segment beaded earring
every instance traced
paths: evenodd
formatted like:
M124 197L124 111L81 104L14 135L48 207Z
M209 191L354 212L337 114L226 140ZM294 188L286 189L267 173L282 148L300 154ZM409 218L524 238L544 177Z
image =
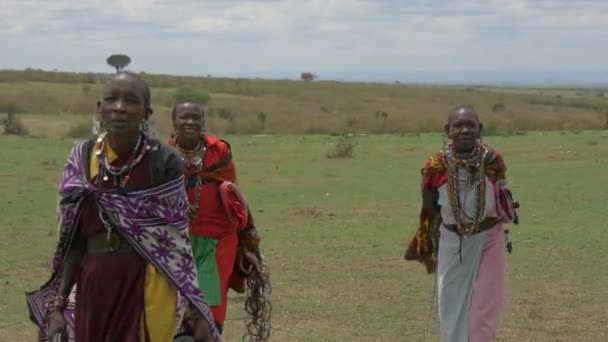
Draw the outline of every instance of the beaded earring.
M102 127L100 119L98 116L95 116L93 120L92 133L92 134L96 136L99 135L102 131Z
M145 136L149 136L150 132L149 121L150 120L146 119L145 120L144 119L140 125L140 130Z

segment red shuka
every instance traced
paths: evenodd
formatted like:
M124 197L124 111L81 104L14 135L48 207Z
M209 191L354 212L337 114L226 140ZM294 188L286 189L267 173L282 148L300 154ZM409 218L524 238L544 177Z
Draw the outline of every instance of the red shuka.
M244 243L239 238L239 231L247 227L253 226L253 219L243 198L233 192L228 188L222 189L222 182L238 183L234 164L229 144L214 136L204 135L206 150L202 170L198 171L194 165L185 165L185 172L186 183L195 174L203 180L199 201L198 220L191 224L191 232L195 235L218 240L216 252L216 261L218 268L222 298L222 305L210 307L216 322L222 324L225 320L227 305L227 293L230 287L240 293L244 292L246 279L235 271L237 254L239 243ZM189 200L194 202L196 187L191 187L188 191ZM177 144L174 136L169 141L169 145L173 146Z

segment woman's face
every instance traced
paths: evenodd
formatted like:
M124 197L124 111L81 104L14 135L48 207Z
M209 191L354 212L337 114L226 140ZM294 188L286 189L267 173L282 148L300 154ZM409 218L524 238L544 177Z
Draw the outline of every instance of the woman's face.
M205 124L202 106L198 104L189 102L185 102L177 105L175 109L174 122L174 127L177 133L179 141L186 141L191 142L199 139L204 130L204 124Z
M98 114L100 117L103 128L110 134L126 135L135 134L139 131L140 124L145 120L148 115L149 111L145 102L144 91L140 82L127 74L119 74L108 82L103 90L102 99L98 104Z
M482 126L479 121L478 115L474 112L466 109L462 109L455 112L451 113L446 129L448 135L452 141L454 148L456 152L465 153L472 151L477 144L480 137Z

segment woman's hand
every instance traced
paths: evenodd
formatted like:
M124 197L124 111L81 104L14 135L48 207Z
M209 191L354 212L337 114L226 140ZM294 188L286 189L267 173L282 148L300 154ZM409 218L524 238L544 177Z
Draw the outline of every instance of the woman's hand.
M246 275L250 275L254 272L260 273L262 272L261 261L261 257L256 253L247 249L242 249L241 252L242 257L239 260L239 269L242 273ZM249 265L246 270L244 265Z
M195 322L193 328L193 336L196 342L213 342L214 340L212 336L210 328L208 323L203 317L199 317Z
M49 331L50 337L53 338L58 334L62 333L64 334L66 333L66 329L67 323L65 318L62 312L56 310L51 313Z

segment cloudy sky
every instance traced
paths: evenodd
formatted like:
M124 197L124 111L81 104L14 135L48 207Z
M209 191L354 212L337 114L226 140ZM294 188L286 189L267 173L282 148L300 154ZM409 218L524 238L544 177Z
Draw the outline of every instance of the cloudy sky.
M47 0L0 0L0 68L20 69L28 67L80 71L109 71L104 59L111 53L125 53L132 57L131 69L157 73L231 75L275 75L311 71L322 75L327 74L413 72L443 72L515 70L605 70L608 53L608 0L399 0L263 0L252 1L230 0Z

